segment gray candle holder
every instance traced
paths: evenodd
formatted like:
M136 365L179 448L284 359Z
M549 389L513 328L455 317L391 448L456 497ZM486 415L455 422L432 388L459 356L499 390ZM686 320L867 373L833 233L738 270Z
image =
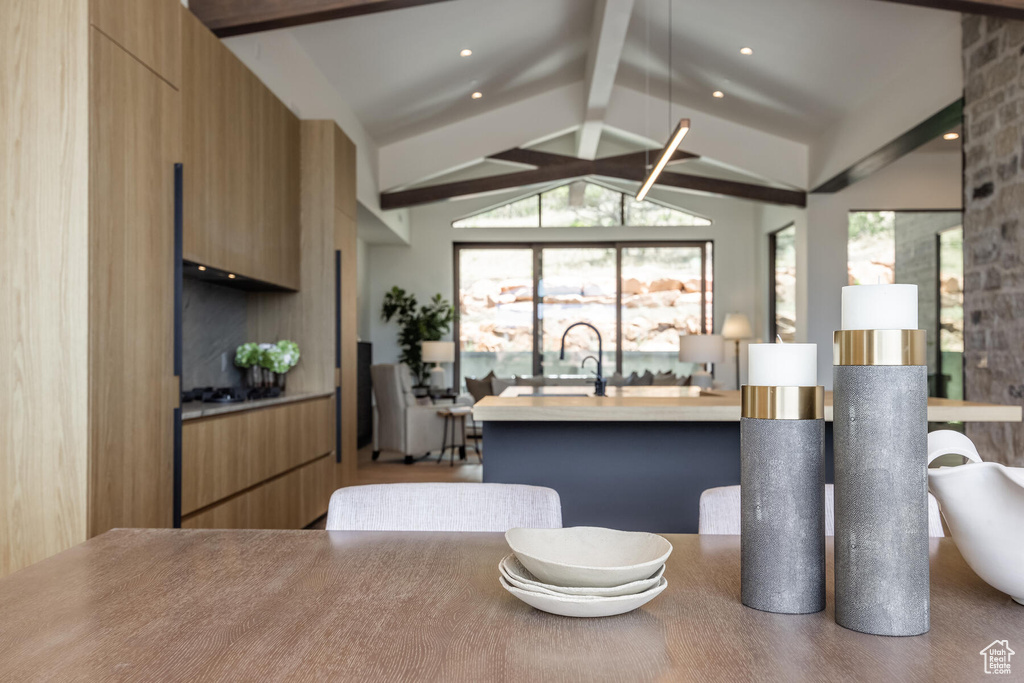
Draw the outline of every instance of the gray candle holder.
M834 351L835 579L835 617L837 624L862 633L896 636L920 635L930 629L928 509L927 488L927 367L924 330L843 330L835 333Z
M784 387L742 386L741 438L741 598L744 605L766 612L797 614L818 612L825 608L824 443L825 436L823 387Z

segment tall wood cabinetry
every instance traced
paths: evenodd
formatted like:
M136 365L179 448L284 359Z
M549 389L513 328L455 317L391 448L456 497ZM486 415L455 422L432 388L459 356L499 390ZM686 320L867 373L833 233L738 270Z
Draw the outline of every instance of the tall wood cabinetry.
M0 271L0 345L9 356L1 363L0 432L0 574L8 573L114 527L171 525L173 411L177 404L177 383L173 375L174 163L180 160L180 0L7 0L0 5L0 97L6 104L0 108L0 157L8 171L0 180L0 251L6 260Z
M244 64L188 11L182 11L182 80L184 183L184 259L293 290L299 288L300 252L299 121Z

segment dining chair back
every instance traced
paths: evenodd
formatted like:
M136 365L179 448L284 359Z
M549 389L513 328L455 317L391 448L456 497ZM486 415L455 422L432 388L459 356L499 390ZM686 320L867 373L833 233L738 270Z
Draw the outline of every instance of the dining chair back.
M740 485L735 485L708 489L702 492L699 502L698 534L715 534L740 535L741 529ZM929 518L929 537L944 537L939 509L936 499L929 492L928 496ZM834 536L834 489L832 484L825 484L825 536Z
M517 527L540 528L562 528L560 499L557 492L551 488L513 484L470 483L396 483L347 487L335 491L330 500L326 530L429 531L501 532Z

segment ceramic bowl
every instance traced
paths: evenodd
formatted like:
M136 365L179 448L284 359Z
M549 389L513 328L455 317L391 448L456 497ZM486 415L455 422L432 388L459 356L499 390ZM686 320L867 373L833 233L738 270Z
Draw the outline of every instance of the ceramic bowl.
M631 595L608 597L578 596L558 596L523 590L509 584L503 576L498 578L504 589L525 603L539 610L553 614L570 617L602 617L623 614L638 608L645 604L661 593L667 586L667 580L661 578L659 584L644 592Z
M531 590L542 593L559 596L564 595L582 597L610 597L636 594L656 586L664 573L665 565L661 565L653 576L646 579L625 584L620 586L604 588L572 587L565 587L539 582L518 560L514 554L509 554L499 564L499 570L502 576L512 585L523 590Z
M644 532L631 532L595 527L571 527L556 529L538 529L516 528L505 532L506 540L520 562L540 582L565 587L613 587L650 578L667 559L673 550L671 544L661 536Z

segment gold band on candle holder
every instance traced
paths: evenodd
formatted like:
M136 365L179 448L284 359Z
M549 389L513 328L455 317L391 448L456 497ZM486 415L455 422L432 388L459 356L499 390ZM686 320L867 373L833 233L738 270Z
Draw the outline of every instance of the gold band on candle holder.
M741 416L746 418L792 420L824 419L824 386L756 386L744 385L741 389Z
M908 366L927 365L926 330L841 330L835 332L833 349L834 365L851 366Z

